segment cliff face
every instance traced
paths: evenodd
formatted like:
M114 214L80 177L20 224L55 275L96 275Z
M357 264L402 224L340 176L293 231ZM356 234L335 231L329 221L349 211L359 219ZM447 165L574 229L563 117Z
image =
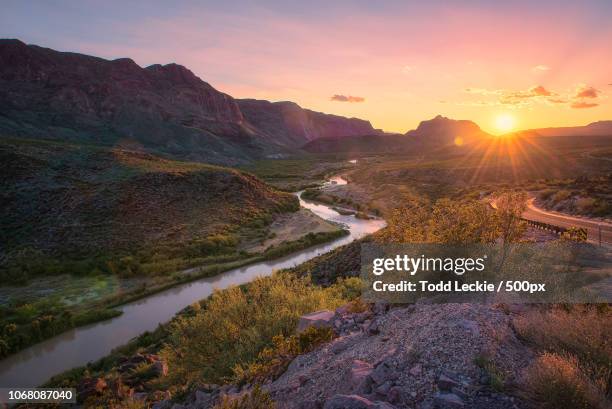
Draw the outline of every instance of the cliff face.
M349 118L317 112L302 108L293 102L277 102L273 103L264 100L246 99L238 99L238 104L248 122L261 132L263 137L287 146L302 146L308 142L320 138L371 135L381 133L373 128L369 121L353 118Z
M217 90L184 67L176 64L156 65L142 68L129 58L110 60L75 53L61 52L24 43L18 40L0 40L0 134L93 143L157 151L184 159L224 163L234 163L299 148L310 140L325 136L341 136L372 133L373 129L367 121L324 114L306 110L291 102L271 103L267 101L237 100Z

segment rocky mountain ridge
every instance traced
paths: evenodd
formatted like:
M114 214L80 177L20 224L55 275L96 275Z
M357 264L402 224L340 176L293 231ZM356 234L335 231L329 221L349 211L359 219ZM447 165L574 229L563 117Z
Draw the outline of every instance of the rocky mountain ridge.
M178 64L154 65L142 68L129 58L111 60L75 53L63 52L24 43L18 40L0 40L0 133L9 136L63 140L125 147L163 153L177 158L218 163L239 163L255 158L283 154L299 148L308 141L320 137L332 136L336 137L376 132L367 121L320 113L304 109L291 102L270 103L266 101L238 100L217 90L186 68Z

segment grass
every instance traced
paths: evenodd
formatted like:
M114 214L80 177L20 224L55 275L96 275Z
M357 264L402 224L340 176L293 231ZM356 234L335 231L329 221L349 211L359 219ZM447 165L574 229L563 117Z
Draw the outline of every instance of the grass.
M279 335L272 338L272 346L265 348L260 352L255 360L246 364L239 364L233 369L234 375L234 382L241 385L246 383L253 384L263 384L267 381L273 381L285 372L290 363L296 356L310 352L320 345L330 341L335 337L334 331L330 328L319 328L311 327L300 333L287 336Z
M610 380L612 376L612 344L609 336L612 332L612 321L609 308L605 305L599 309L587 306L574 306L570 308L557 307L529 313L516 319L514 325L519 336L537 348L542 353L528 370L524 385L525 391L529 397L541 403L543 407L556 408L604 408L611 404L610 398L611 388Z
M213 407L212 409L275 409L276 405L268 393L261 390L259 386L256 386L252 391L242 396L234 398L224 397L221 402Z
M504 389L505 381L505 377L503 373L497 366L493 360L486 354L479 354L474 359L474 364L480 368L484 370L490 379L490 385L492 389L498 392L502 392Z
M608 407L604 402L605 399L589 377L580 367L578 360L572 356L564 356L552 353L543 353L529 368L524 382L527 394L537 403L539 408L548 409L602 409Z

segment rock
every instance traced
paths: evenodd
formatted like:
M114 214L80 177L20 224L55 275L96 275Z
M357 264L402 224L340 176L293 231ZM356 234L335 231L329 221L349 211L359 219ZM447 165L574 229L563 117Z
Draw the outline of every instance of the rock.
M367 311L359 313L353 315L353 317L355 322L360 324L365 322L367 319L371 317L371 312Z
M351 371L350 369L349 383L350 391L358 393L370 393L371 389L371 385L372 381L371 376L373 369L372 365L360 360L355 360L352 364Z
M151 409L171 409L172 405L171 401L167 400L161 400L163 401L155 402L151 407Z
M385 382L389 380L397 379L399 375L395 372L393 364L390 358L378 364L372 372L371 377L376 384L381 385Z
M385 382L376 388L375 391L376 393L386 396L392 386L392 382L389 381Z
M386 402L377 401L373 402L363 397L356 395L336 395L326 401L322 409L395 409L394 406Z
M348 348L348 341L345 337L341 337L333 341L330 347L330 351L334 354L338 354L344 351Z
M347 314L351 306L351 303L347 303L339 307L335 310L336 314L341 316Z
M321 328L330 328L333 326L332 321L333 323L334 313L331 311L327 310L323 310L304 315L300 318L297 329L298 332L302 332L310 327Z
M480 334L480 328L478 323L474 321L465 319L462 319L457 322L457 326L458 326L467 330L471 331L475 336L479 336Z
M104 378L96 378L94 379L90 378L86 378L81 382L77 388L78 394L78 401L84 401L89 397L96 394L100 394L107 389L108 385Z
M455 394L461 398L462 399L468 399L469 397L468 393L466 392L462 389L457 387L453 387L451 390L451 392Z
M156 376L161 377L166 376L168 373L168 366L166 362L164 361L156 361L153 365L153 369L156 375Z
M372 409L375 407L373 402L367 399L357 395L336 395L326 401L324 405L324 409Z
M208 393L200 390L196 390L195 395L195 404L201 407L207 407L211 405L215 399L213 398L215 398L212 393Z
M461 383L458 381L452 378L446 373L442 373L438 379L437 384L438 388L441 390L446 391L450 391L452 388L457 387L461 387Z
M448 409L463 408L465 405L464 401L458 396L452 393L439 393L434 396L434 407L437 409Z
M380 329L377 321L375 320L368 325L368 326L366 331L368 335L377 335L380 333Z
M323 406L322 402L315 400L309 400L301 402L300 402L297 407L299 409L321 409Z
M133 400L143 402L147 400L148 394L149 393L144 392L140 392L138 393L134 393L133 396Z
M395 386L391 388L387 394L387 398L390 402L395 403L399 403L403 401L403 396L401 387L397 386Z
M422 365L419 363L418 363L412 367L409 371L409 373L413 376L419 376L422 372Z
M376 302L372 307L372 312L375 314L382 314L388 311L390 307L389 303L383 302Z

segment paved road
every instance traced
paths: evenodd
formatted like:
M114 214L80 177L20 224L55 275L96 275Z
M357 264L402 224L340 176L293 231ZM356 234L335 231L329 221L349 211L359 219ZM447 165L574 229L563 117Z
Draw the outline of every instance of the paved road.
M612 244L612 223L599 222L584 218L579 218L546 211L535 206L531 198L528 203L527 210L524 212L523 217L530 220L538 221L547 223L564 228L573 227L586 228L588 232L588 241L599 244L599 231L601 227L601 239L604 244Z

